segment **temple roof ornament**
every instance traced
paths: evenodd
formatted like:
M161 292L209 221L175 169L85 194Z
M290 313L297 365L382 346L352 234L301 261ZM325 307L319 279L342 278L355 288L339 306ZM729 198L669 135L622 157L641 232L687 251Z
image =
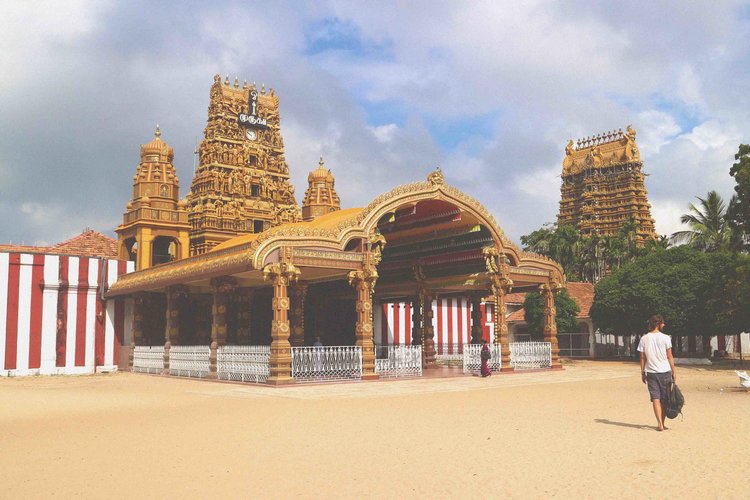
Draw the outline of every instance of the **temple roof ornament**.
M439 166L437 169L430 173L427 177L428 183L432 186L441 186L445 183L445 179Z

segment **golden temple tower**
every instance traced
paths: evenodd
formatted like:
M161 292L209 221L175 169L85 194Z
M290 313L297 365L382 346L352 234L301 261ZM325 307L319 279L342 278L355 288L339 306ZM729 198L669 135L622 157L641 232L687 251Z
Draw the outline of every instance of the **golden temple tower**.
M629 125L625 132L621 130L601 134L574 142L570 140L565 149L565 158L563 162L561 196L558 224L572 225L584 236L595 234L603 236L612 235L632 217L637 223L636 238L639 245L647 240L656 238L654 221L651 216L642 170L643 165L636 142L636 131Z
M308 221L325 214L342 209L340 208L340 199L335 190L334 186L335 180L333 175L330 170L324 168L324 163L322 155L319 161L319 167L308 175L308 182L309 186L305 194L302 209L302 216L303 220Z
M279 100L272 89L267 93L264 86L259 90L245 82L241 87L236 78L231 85L228 75L224 83L217 74L210 91L210 99L205 137L199 147L199 163L187 198L190 227L190 255L204 253L221 242L241 234L261 232L275 225L302 220L296 201L285 158L283 141L280 133Z
M173 163L173 148L160 139L161 133L157 124L154 140L140 147L140 162L133 180L133 189L132 200L127 203L122 225L115 230L118 235L118 259L136 261L136 270L145 269L154 265L186 257L189 253L189 226L185 200L179 200L179 182Z

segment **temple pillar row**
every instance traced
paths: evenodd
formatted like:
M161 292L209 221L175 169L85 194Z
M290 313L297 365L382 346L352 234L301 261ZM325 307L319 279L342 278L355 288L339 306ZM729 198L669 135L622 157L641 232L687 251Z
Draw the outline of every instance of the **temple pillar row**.
M425 368L434 367L436 364L436 355L434 339L433 314L432 304L434 297L430 292L423 292L421 301L423 324L423 365Z
M239 345L246 345L250 344L251 332L250 328L251 320L252 303L254 296L254 290L249 288L239 288L235 294L235 301L237 302L236 315L237 322L236 337L236 343Z
M276 264L270 264L264 268L264 279L271 282L273 289L273 297L272 301L273 317L271 331L272 340L270 350L268 383L274 385L293 383L291 345L289 340L291 331L289 317L290 301L288 290L290 283L296 281L300 273L296 267L290 264L280 263Z
M133 309L132 332L132 339L128 362L128 366L132 371L133 363L134 349L136 345L140 345L142 341L143 337L144 307L144 295L141 293L135 293L133 299Z
M513 369L510 363L509 330L507 323L507 317L506 294L510 292L511 287L507 285L498 285L493 287L493 292L495 304L493 310L494 336L494 341L495 345L500 345L501 351L501 371L512 371Z
M561 368L559 357L559 348L557 336L556 318L555 295L559 288L554 283L548 284L540 285L539 289L543 296L545 304L544 315L544 329L543 331L544 341L551 343L551 368Z
M375 349L373 337L372 304L372 293L377 275L372 275L366 271L351 271L348 277L350 285L354 287L356 292L356 310L357 318L355 328L356 345L361 347L362 351L362 380L368 380L376 379L379 377L375 372Z
M217 365L218 347L226 344L227 334L227 317L230 294L236 289L236 282L233 278L225 276L226 277L215 278L210 281L213 289L213 297L211 339L209 363L209 373L208 378L217 378Z
M177 285L166 288L166 311L165 334L164 357L164 363L163 374L169 374L169 362L171 346L179 342L179 334L180 316L181 312L180 307L180 299L187 294L187 289L185 286Z
M423 334L422 297L419 293L412 301L412 305L411 309L412 313L412 334L411 345L422 345L423 341Z
M298 282L291 287L291 301L290 320L291 332L290 345L296 347L305 345L304 322L305 302L309 284Z
M476 344L482 343L483 333L483 320L481 312L481 304L482 294L473 294L470 296L471 306L471 343Z

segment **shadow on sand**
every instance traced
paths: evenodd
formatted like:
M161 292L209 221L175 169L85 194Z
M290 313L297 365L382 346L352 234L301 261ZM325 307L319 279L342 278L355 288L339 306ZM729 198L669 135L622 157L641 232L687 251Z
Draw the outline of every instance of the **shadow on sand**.
M638 424L633 424L621 422L613 421L606 419L594 419L595 422L610 425L625 427L637 429L646 429L653 430L657 428L655 426Z

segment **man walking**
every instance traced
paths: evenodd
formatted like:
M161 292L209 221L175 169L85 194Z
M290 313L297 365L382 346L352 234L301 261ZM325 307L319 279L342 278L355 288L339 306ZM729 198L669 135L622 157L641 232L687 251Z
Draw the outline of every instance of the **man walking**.
M671 337L661 332L665 324L662 315L654 315L648 321L649 332L641 338L637 349L640 353L640 362L642 381L647 385L657 423L657 430L662 431L666 429L664 424L666 416L665 411L668 399L668 390L671 382L676 381L676 377L672 349Z

